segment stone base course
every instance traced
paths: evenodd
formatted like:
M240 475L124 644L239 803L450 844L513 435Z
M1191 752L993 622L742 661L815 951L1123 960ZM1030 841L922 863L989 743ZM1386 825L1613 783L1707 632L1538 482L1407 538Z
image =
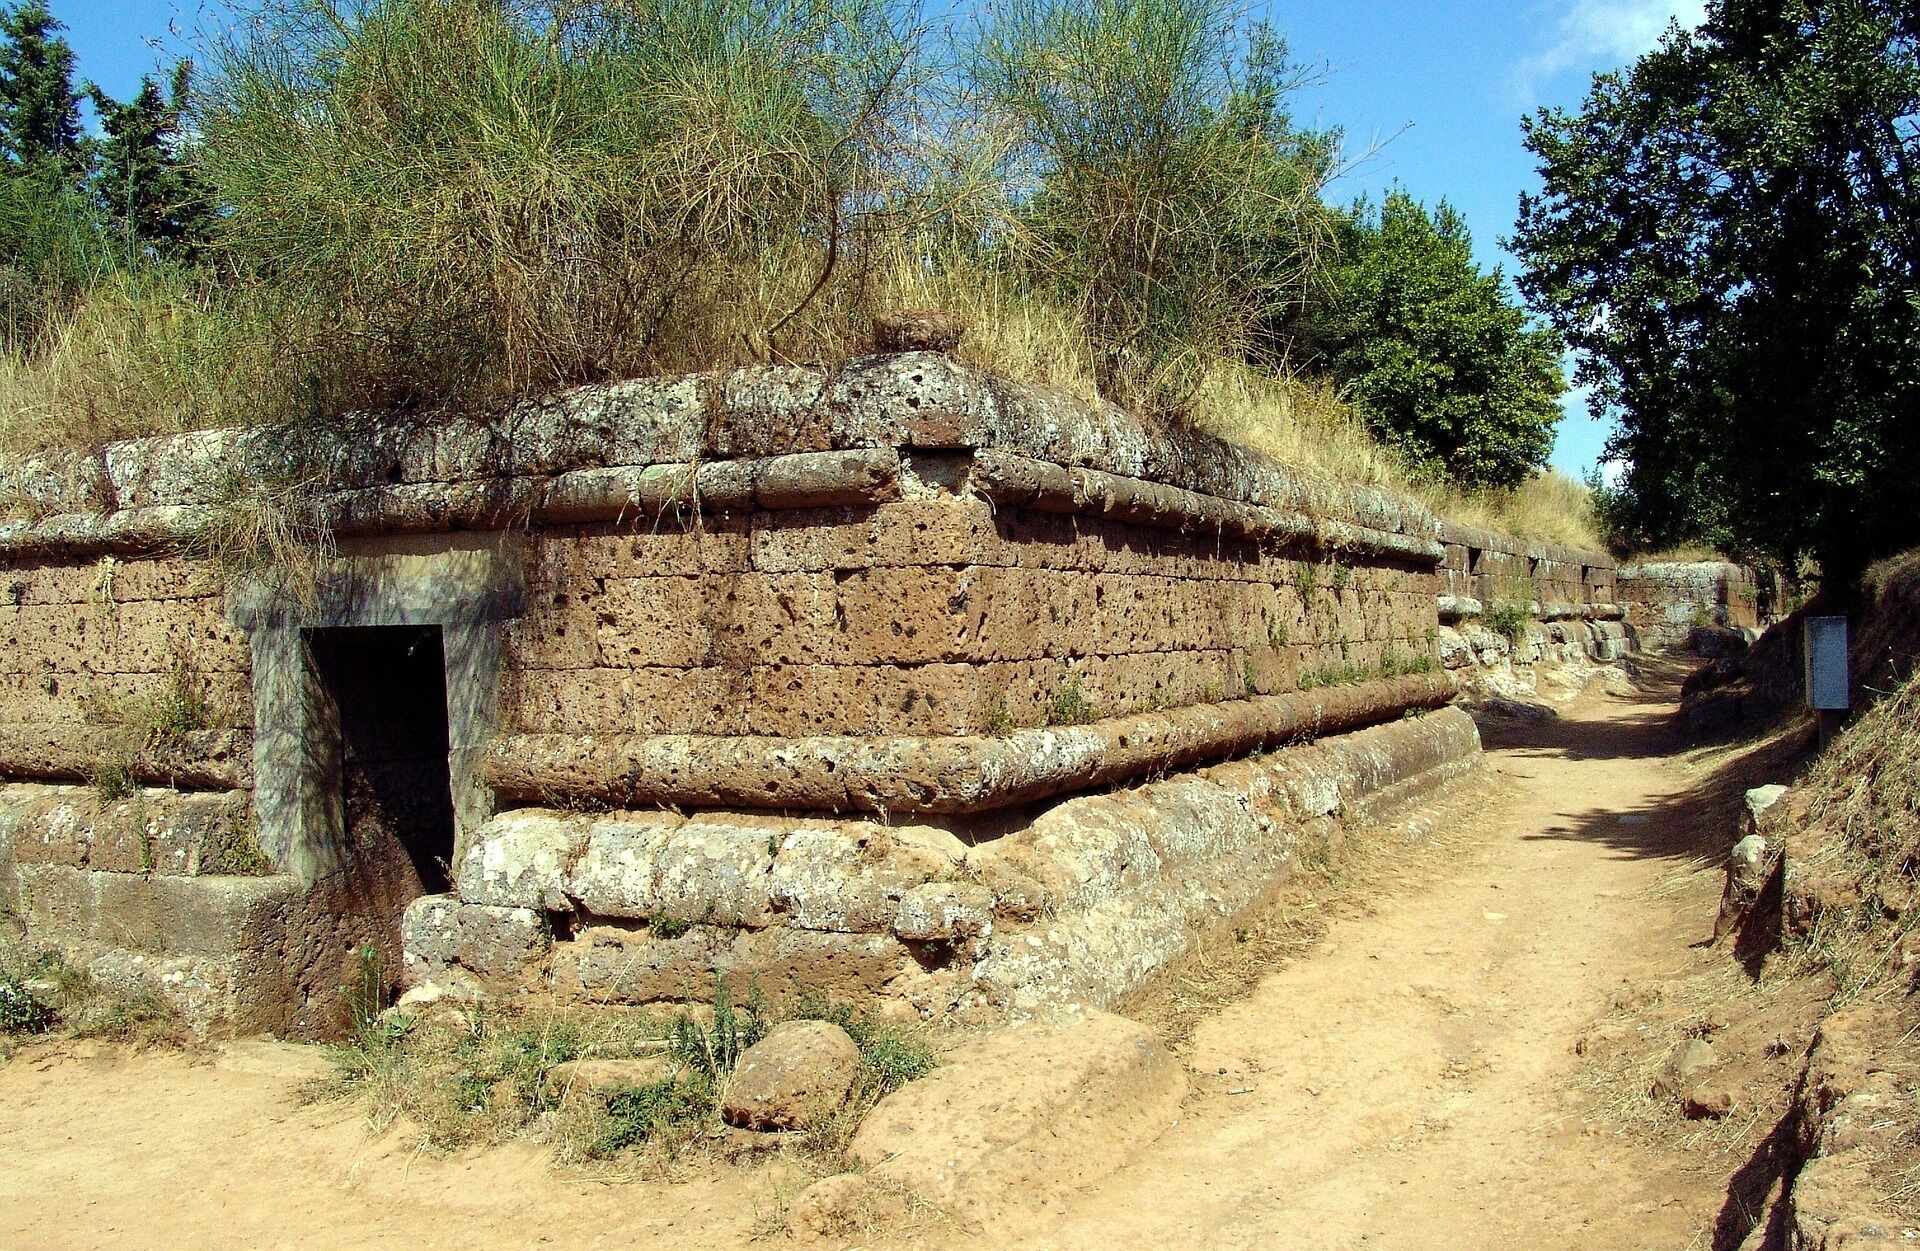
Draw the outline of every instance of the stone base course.
M1478 734L1464 712L1443 710L1106 793L1064 799L1027 814L938 825L732 813L510 811L489 822L458 865L455 894L419 900L407 918L409 976L623 1003L706 999L716 976L779 999L816 991L884 1000L926 1015L988 1011L1026 1013L1060 1001L1112 1005L1185 950L1194 933L1242 910L1340 822L1362 821L1478 764Z
M960 814L988 811L1350 728L1447 701L1454 690L1444 674L1422 673L1281 695L1257 696L1072 726L1019 730L1000 735L870 739L839 736L791 739L652 735L621 737L550 735L501 737L488 752L487 780L504 802L528 802L553 794L612 805L669 804L688 807Z

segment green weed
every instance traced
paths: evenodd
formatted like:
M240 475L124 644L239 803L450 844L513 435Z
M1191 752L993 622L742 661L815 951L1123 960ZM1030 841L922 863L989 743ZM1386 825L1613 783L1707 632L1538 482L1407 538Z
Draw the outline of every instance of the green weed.
M1048 725L1059 726L1083 724L1096 719L1097 714L1093 704L1085 695L1079 677L1071 677L1056 690L1048 706Z
M1518 642L1532 618L1525 604L1508 602L1487 604L1481 618L1481 624L1489 630L1506 638L1511 642Z
M656 907L650 914L648 921L649 928L655 937L668 940L684 936L691 928L691 923L683 919L671 915Z
M1303 602L1311 608L1311 603L1319 584L1318 572L1314 566L1305 562L1298 562L1296 566L1296 587Z

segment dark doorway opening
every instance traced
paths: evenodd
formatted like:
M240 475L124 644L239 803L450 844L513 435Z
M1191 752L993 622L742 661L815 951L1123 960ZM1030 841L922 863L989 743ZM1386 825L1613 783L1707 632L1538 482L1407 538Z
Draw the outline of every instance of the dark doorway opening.
M456 827L449 777L449 738L443 643L439 626L384 626L313 629L306 634L336 739L338 768L336 799L348 860L348 890L377 911L398 913L413 897L448 890Z

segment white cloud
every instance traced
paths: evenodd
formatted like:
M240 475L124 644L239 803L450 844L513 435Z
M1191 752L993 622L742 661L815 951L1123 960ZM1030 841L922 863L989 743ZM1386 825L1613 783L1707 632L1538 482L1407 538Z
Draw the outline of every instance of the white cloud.
M1571 0L1554 28L1553 43L1521 62L1519 69L1521 86L1532 99L1544 81L1571 69L1583 73L1622 66L1655 47L1672 19L1689 28L1698 26L1705 18L1705 0Z

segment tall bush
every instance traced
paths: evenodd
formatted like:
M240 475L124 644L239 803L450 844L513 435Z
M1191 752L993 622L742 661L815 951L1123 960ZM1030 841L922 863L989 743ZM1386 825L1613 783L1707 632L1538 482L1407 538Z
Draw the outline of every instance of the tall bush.
M997 7L973 51L971 73L984 105L1013 135L1011 243L1032 283L1074 302L1093 342L1097 383L1114 399L1164 411L1177 408L1211 359L1250 355L1276 310L1297 301L1315 271L1329 222L1319 194L1330 160L1327 137L1298 133L1285 115L1285 51L1263 30L1248 34L1229 0L1011 0Z
M671 0L544 7L491 0L277 0L241 39L219 48L199 114L202 171L225 209L220 242L239 273L281 290L317 329L310 365L335 405L524 390L744 355L805 354L826 338L821 321L844 307L862 236L880 212L883 140L904 106L913 40L900 15L881 0Z
M1471 258L1471 240L1462 217L1444 202L1431 212L1397 189L1376 209L1362 204L1346 227L1326 298L1314 316L1325 364L1346 389L1377 439L1400 452L1418 473L1476 489L1514 487L1544 467L1561 413L1557 402L1564 389L1558 334L1532 324L1526 311L1509 297L1500 272L1482 273Z

